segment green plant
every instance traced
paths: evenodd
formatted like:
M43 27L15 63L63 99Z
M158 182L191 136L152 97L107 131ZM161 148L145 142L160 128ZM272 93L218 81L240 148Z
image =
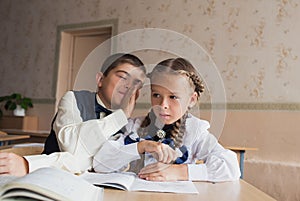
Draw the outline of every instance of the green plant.
M17 104L18 105L22 106L20 107L26 110L33 107L33 104L31 99L27 97L23 97L21 94L17 93L14 93L8 96L1 96L0 99L0 104L1 102L5 102L4 104L4 108L7 110L14 110L17 108ZM1 107L0 109L0 118L3 114Z

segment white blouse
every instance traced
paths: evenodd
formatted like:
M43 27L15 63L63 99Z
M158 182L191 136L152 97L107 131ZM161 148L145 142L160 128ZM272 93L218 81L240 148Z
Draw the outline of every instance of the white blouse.
M217 140L208 130L210 126L208 122L200 119L190 114L186 120L186 131L183 138L183 144L188 148L188 158L184 163L188 165L189 180L197 181L209 181L216 182L238 180L240 176L240 171L237 157L235 153L222 147ZM112 140L108 140L102 147L95 156L93 162L93 167L96 172L107 172L122 171L131 162L141 158L137 150L137 143L133 143L128 145L124 145L124 140L125 136L132 132L137 132L137 131L143 120L143 118L130 119L129 122L126 126L126 133L116 141ZM195 163L200 160L205 162L202 164L197 164ZM150 163L146 161L143 163L147 164Z

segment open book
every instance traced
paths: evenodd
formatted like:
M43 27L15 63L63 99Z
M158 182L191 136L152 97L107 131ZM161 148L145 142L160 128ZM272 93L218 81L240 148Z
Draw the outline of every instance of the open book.
M103 197L103 189L92 185L83 179L68 172L62 170L51 168L42 168L33 172L22 177L18 177L14 178L10 181L6 182L1 188L0 193L0 200L42 200L46 201L59 200L69 201L88 200L95 200L100 201Z
M133 173L126 173L128 172L120 173L114 173L104 174L96 173L86 172L79 176L92 184L98 186L105 187L109 187L116 188L129 191L144 191L161 192L180 193L184 193L199 194L195 186L192 181L187 181L165 182L159 182L147 181L139 178Z

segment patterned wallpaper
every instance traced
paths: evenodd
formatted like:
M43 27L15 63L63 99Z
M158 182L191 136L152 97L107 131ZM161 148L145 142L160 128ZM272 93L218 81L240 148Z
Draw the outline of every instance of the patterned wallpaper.
M0 96L17 91L36 99L53 99L53 78L55 71L55 59L56 31L57 25L92 22L110 19L118 19L118 33L123 33L131 30L145 28L158 28L176 31L195 41L207 51L214 61L223 80L228 103L251 103L255 104L264 103L300 103L299 59L300 53L300 25L298 21L300 17L300 2L296 0L206 0L186 0L164 1L156 0L152 1L144 0L140 1L130 0L119 1L114 0L0 0L0 21L2 26L0 34L1 41L0 46Z

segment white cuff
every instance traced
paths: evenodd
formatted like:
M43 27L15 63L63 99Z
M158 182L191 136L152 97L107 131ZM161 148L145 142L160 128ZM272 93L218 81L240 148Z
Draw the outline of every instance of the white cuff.
M207 168L205 164L187 164L188 166L188 170L189 180L194 181L207 181L208 179L208 175Z
M109 121L106 121L112 123L111 128L115 129L110 133L111 132L104 133L106 139L107 139L113 135L113 134L117 132L124 126L128 123L128 120L125 114L122 109L115 110L112 114L105 117ZM101 122L101 119L100 120Z
M49 155L44 155L46 154L40 155L34 155L24 156L24 157L28 162L29 168L29 172L31 172L37 169L45 167L54 167L68 171L72 173L80 173L88 169L88 167L80 167L76 159L70 153L66 152L57 152ZM86 165L86 161L84 164Z

